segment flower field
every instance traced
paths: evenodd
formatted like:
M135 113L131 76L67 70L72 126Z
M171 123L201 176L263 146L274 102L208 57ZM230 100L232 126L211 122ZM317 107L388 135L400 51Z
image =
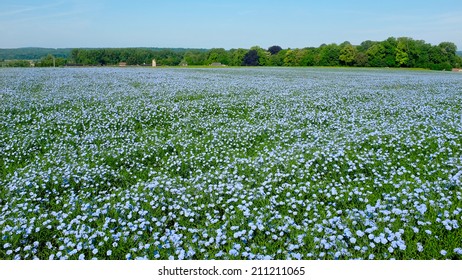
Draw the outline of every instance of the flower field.
M400 70L288 68L153 69L141 68L61 68L57 69L0 69L0 259L348 259L462 259L462 76L457 73Z

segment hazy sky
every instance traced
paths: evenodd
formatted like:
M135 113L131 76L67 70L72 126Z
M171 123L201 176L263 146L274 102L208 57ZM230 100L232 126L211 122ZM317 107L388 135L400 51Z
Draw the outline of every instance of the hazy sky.
M210 0L129 0L125 1L111 0L0 0L0 48L31 47L170 47L203 48L222 47L227 49L240 47L247 48L257 45L266 48L272 45L279 45L284 48L316 47L323 43L341 43L345 41L358 44L365 40L384 40L389 37L411 37L435 44L445 41L453 42L462 50L462 0L324 0L320 1L272 0L234 0L230 1Z

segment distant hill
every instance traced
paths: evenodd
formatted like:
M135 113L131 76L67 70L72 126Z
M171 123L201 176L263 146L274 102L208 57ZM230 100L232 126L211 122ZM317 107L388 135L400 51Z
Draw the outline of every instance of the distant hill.
M63 58L68 58L70 55L73 48L43 48L30 47L26 48L20 48L4 49L0 49L0 60L37 60L42 58L50 54L56 57ZM138 49L147 49L155 51L166 50L183 53L189 50L208 52L208 49L199 49L177 48L135 48ZM92 50L99 48L82 48L80 49Z
M462 57L462 51L457 51L456 54Z
M36 48L30 47L32 48L27 48L5 49L0 49L0 60L32 60L39 59L50 54L56 57L66 58L70 55L72 48L63 48L59 49L49 48Z

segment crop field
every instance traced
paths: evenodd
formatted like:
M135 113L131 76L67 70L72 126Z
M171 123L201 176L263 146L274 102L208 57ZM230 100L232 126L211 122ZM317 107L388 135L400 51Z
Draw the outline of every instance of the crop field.
M462 259L462 75L457 73L376 69L280 68L198 68L194 69L102 68L58 68L52 69L0 69L0 259L322 259Z

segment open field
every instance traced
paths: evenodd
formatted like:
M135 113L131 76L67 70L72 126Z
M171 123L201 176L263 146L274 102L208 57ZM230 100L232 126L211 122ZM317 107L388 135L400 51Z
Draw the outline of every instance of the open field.
M313 259L462 259L462 76L456 73L421 71L393 71L372 69L260 68L193 69L93 68L62 69L0 69L0 259Z

